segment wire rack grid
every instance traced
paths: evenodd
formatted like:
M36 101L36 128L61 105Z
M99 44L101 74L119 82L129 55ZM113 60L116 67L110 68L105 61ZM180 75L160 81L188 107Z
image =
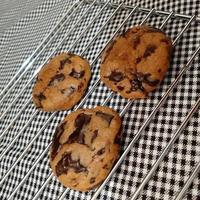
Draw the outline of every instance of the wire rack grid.
M199 92L198 88L192 92L191 102L190 106L180 108L182 114L176 126L170 127L170 120L167 128L163 128L161 132L171 130L171 135L167 135L166 138L162 138L164 147L155 153L149 161L148 167L138 167L143 171L138 180L137 184L126 182L126 178L120 179L127 183L119 183L124 187L128 185L128 189L123 189L121 192L119 185L114 186L116 174L121 175L127 169L118 172L120 167L126 167L127 158L132 160L131 151L133 156L141 139L151 128L152 123L159 127L163 117L159 118L160 114L164 113L163 106L176 99L179 93L177 88L183 77L187 78L186 73L192 69L194 61L198 59L200 47L198 42L193 46L188 49L183 48L183 44L188 44L198 27L200 20L199 16L191 16L153 9L143 8L136 6L127 6L123 4L116 4L97 1L76 1L62 17L34 51L5 86L0 93L0 97L1 113L0 118L1 128L0 139L1 145L0 149L1 171L0 187L2 187L2 198L9 199L22 198L19 193L29 187L24 198L39 199L48 198L48 191L52 192L51 199L87 199L108 198L112 199L127 198L134 199L146 197L148 190L145 186L149 184L159 166L163 163L164 158L168 155L175 142L181 135L189 120L194 117L200 103ZM56 180L53 176L48 166L48 150L51 144L51 140L52 134L55 128L65 115L72 111L49 113L43 113L35 109L31 100L31 90L38 72L47 61L53 56L63 51L71 51L85 57L90 61L92 73L92 79L86 95L73 110L83 107L91 107L97 105L107 105L117 110L123 118L124 134L127 132L127 136L122 139L122 147L121 156L106 179L97 190L83 194L68 189L64 189ZM179 64L180 66L175 66L177 70L169 69L168 77L155 93L151 95L148 100L132 101L121 98L118 94L113 93L102 84L99 78L99 69L100 57L108 43L114 39L116 35L126 30L132 25L147 23L165 31L172 37L174 49L174 63L172 58L171 66ZM195 161L193 171L190 170L186 181L172 194L168 194L169 197L173 196L174 199L181 199L194 179L196 178L200 168L199 163ZM132 115L136 108L140 109L143 106L149 110L136 113L137 118L140 117L134 125L131 123ZM182 61L180 58L180 50L187 55ZM37 174L37 170L42 171L43 175L41 176ZM198 87L198 81L194 83L194 87ZM13 189L7 191L6 185ZM106 184L111 184L112 191ZM198 33L194 36L200 37ZM162 196L162 192L157 192ZM20 176L15 175L19 172ZM168 123L164 120L164 124ZM187 49L189 52L185 53Z

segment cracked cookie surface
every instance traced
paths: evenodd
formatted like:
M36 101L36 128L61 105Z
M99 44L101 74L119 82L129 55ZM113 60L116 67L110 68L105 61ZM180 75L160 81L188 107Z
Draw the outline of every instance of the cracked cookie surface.
M107 107L100 106L90 109L81 109L71 113L64 120L58 127L53 138L50 153L50 163L53 173L64 186L75 190L84 191L88 191L95 188L105 179L112 167L118 157L120 146L119 141L121 130L121 120L118 114L113 110Z
M40 71L38 75L37 79L32 92L32 97L33 101L37 108L46 111L54 111L70 109L72 107L79 101L85 92L91 75L89 63L81 57L77 55L69 53L62 53L56 56L49 61Z
M147 97L149 92L151 92L156 89L156 88L163 79L167 71L169 65L172 46L171 40L161 30L144 25L145 26L137 26L130 29L124 33L113 40L107 47L104 52L102 57L101 64L100 72L101 80L105 83L107 87L111 88L113 91L118 92L122 96L129 99L138 99Z

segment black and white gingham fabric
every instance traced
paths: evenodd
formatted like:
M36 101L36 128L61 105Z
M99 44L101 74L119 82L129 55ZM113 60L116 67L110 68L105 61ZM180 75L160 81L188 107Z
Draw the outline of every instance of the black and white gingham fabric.
M184 75L179 84L173 91L165 104L156 115L116 172L99 195L98 199L115 200L124 200L129 198L134 192L150 169L177 129L192 106L198 98L200 93L200 56L197 55L189 70ZM5 87L24 62L33 52L45 37L72 5L76 1L54 0L33 1L27 0L21 1L17 0L7 1L0 1L0 92ZM52 114L37 111L31 102L21 114L7 132L0 142L0 155L20 131L22 132L14 144L0 161L0 177L2 178L17 160L35 136L34 142L0 187L0 200L8 199L14 188L18 185L40 155L49 144L56 127L68 112L57 112L44 129L39 131ZM196 165L200 160L200 109L194 115L183 132L146 186L138 199L160 199L173 199L177 193L182 187ZM200 23L192 23L174 48L170 68L164 80L157 90L151 94L148 99L135 101L123 118L122 153L144 122L182 68L187 62L194 51L200 44ZM89 48L85 49L88 44L116 9L108 6L80 39L72 49L69 48L104 5L94 5L68 36L64 42L53 54L57 54L62 51L70 51L81 54L91 62L92 77L88 91L99 77L99 68L100 58L93 62L99 52L131 10L120 9L105 27ZM40 67L56 47L91 4L82 3L80 7L41 53L32 66L5 99L0 108L0 113L4 112L34 74L35 70ZM24 183L15 194L12 199L31 200L51 173L47 151ZM138 6L192 15L200 15L200 5L198 1L194 0L168 2L149 0L141 0ZM0 136L12 120L30 98L34 81L29 85L0 122ZM82 107L92 107L102 104L111 91L101 83L87 100ZM53 177L41 194L38 199L57 199L66 189ZM174 40L188 21L180 19L170 19L163 30ZM194 200L200 200L200 175L197 176L183 199ZM136 11L119 31L121 32L134 25L140 24L146 13ZM126 100L116 94L106 105L120 112L126 104ZM90 199L94 192L81 193L70 189L65 198L70 200L79 199ZM154 15L148 19L147 23L158 28L166 17ZM137 0L123 2L129 5L136 5ZM24 130L23 128L34 114L34 119ZM123 1L114 1L117 4Z

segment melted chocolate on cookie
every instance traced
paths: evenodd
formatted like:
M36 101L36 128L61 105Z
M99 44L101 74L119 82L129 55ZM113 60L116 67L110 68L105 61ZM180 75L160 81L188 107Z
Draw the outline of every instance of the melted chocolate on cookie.
M62 73L58 74L56 74L56 75L52 77L48 85L49 86L53 86L59 82L63 81L65 79L65 75Z
M68 75L73 77L75 77L73 78L79 79L83 77L85 73L85 71L76 72L74 68L72 68L72 70L70 74Z
M60 142L59 141L61 136L64 131L64 127L66 124L66 122L62 123L56 130L52 141L52 145L51 158L53 160L57 154L60 146Z
M75 121L75 124L74 125L76 129L75 130L69 137L66 143L68 143L68 144L76 142L80 144L84 144L84 134L82 130L84 126L85 126L89 123L91 119L91 115L87 115L87 114L82 113L78 115Z
M63 69L65 64L68 63L66 64L71 64L72 62L69 58L65 58L65 59L60 61L60 65L59 70L62 70Z
M62 157L62 159L57 163L56 168L56 172L57 176L59 176L64 173L67 173L69 169L69 168L74 169L75 172L78 173L82 172L86 172L88 171L86 167L83 166L80 162L80 160L72 160L71 155L71 153L65 153Z
M111 81L118 82L122 81L124 78L124 76L122 72L112 71L110 75L104 78L107 78Z

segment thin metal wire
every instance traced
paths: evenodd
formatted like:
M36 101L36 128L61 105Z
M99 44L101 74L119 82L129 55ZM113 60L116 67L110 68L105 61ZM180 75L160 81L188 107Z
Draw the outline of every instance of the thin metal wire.
M170 13L165 19L160 27L161 31L163 29L167 22L171 19L174 14L173 10L171 13L170 11ZM155 12L156 12L156 11L155 10Z
M194 59L197 54L198 54L200 50L200 45L193 54L187 63L182 69L178 76L173 82L165 94L154 109L149 116L145 121L142 126L129 144L128 146L115 165L107 177L102 184L97 190L91 200L95 200L105 185L110 179L122 162L133 146L134 144L139 138L147 126L153 118L154 116L160 108L165 102L167 98L176 85L178 84L179 80L185 72L185 71L189 69L190 65ZM124 113L128 110L129 106L126 106L122 111L122 113ZM130 102L129 104L131 105L131 101L128 102Z
M69 49L70 52L70 50L74 45L75 47L75 43L83 36L83 32L84 34L93 23L96 19L103 11L108 4L107 2L97 14L94 18L90 23L80 35L77 39L72 45ZM32 98L30 98L23 107L20 111L16 116L10 123L3 132L0 136L0 141L1 139L4 135L5 135L7 131L12 125L15 121L20 115L22 112L31 101ZM12 141L12 145L14 140L15 141L19 136L20 136L19 133ZM33 120L35 115L34 113L32 117L31 115L31 119ZM9 145L6 149L5 151L7 151L11 146ZM4 152L1 154L5 155L5 152ZM1 156L3 155L0 155L0 158L2 158ZM29 122L30 124L30 119ZM20 132L22 133L21 130Z
M82 36L87 32L91 25L93 25L96 20L99 16L105 9L109 4L109 2L107 2L101 9L93 19L87 26L84 30L75 41L70 47L68 51L71 51L75 46ZM104 25L102 27L106 26L107 24L108 23L104 23ZM115 12L117 10L116 8ZM112 16L111 17L112 19Z
M74 29L81 21L85 16L87 14L91 11L91 9L93 6L97 1L98 0L95 0L90 6L81 16L77 21L75 25L73 25L73 26L65 35L65 36L54 49L44 62L41 66L37 68L34 74L29 80L25 86L21 89L19 93L9 105L7 108L0 117L0 120L5 116L7 112L18 99L22 94L28 85L33 81L35 77L43 66L44 64L48 62L48 61L53 55L59 47L65 40L65 39Z
M122 25L124 25L131 15L134 13L137 8L137 5L129 14L125 19L122 24L121 24L117 30L119 31L121 29ZM48 177L45 182L44 182L42 186L36 194L37 196L38 197L41 192L42 192L45 187L49 182L50 178L49 180L50 177ZM112 95L113 94L110 94L103 104L104 104L108 101L109 101ZM110 41L113 39L116 34L116 32L115 32L110 39ZM81 104L79 104L75 109L76 111L79 107L79 106L83 105ZM105 49L106 45L105 44L101 51L104 49ZM52 174L50 174L50 175L52 179ZM68 192L68 190L65 190L65 192ZM94 58L96 59L99 57ZM100 54L99 55L100 57Z
M193 181L194 179L200 171L200 161L196 166L192 173L187 180L184 186L181 190L177 195L174 200L182 200L187 190Z
M188 114L185 118L184 120L175 133L167 145L164 149L159 157L153 165L153 166L149 172L144 178L139 186L136 190L133 195L130 199L131 200L136 200L139 195L143 189L145 185L146 185L153 175L164 158L168 153L172 147L174 143L179 137L184 129L188 122L196 111L200 104L200 98L199 98Z
M24 105L16 115L12 121L10 122L8 126L5 127L7 128L5 128L0 136L0 141L2 139L9 129L14 123L21 114L27 107L31 100L31 97Z
M15 189L14 187L14 189L10 195L7 200L11 200L12 199L14 195L18 190L21 186L26 180L29 176L36 166L48 151L51 144L50 143L40 155L36 161L32 164L32 166L20 182L20 185L19 183Z
M12 140L10 144L7 145L5 150L1 152L3 153L0 154L0 161L3 157L12 146L24 131L31 123L35 117L36 117L39 112L40 111L36 110L33 115L29 118L28 122L23 127Z
M151 10L145 17L140 24L141 25L145 23L148 19L155 11L155 9L151 9ZM111 91L107 98L106 99L103 103L102 106L106 105L109 100L111 99L114 94L112 91ZM64 193L57 199L62 200L64 198L68 191L64 191ZM98 79L95 83L94 85L98 85L100 83L100 79ZM126 108L127 106L131 106L128 104L132 104L132 101L128 103L127 104L125 107ZM122 27L123 26L118 27L121 28L118 30L116 30L118 31L114 33L115 36L117 33ZM106 43L105 47L108 45L111 40L110 40ZM100 56L103 51L102 50L99 54L98 52L98 56ZM120 117L123 113L122 111L120 114ZM164 22L166 23L166 19ZM137 9L137 7L134 8ZM134 13L134 10L133 11Z
M125 114L126 110L128 110L129 107L130 105L129 104L131 104L132 102L128 102L128 104L126 106L122 111L120 114L122 114L122 115ZM36 162L40 162L38 161L38 158ZM174 16L177 16L177 14L174 15ZM182 34L180 34L180 37ZM96 87L98 84L96 84ZM110 95L112 96L112 93ZM49 180L49 178L47 180ZM157 13L157 10L156 13ZM1 185L1 183L0 184ZM169 14L170 14L170 13ZM172 15L173 16L173 15ZM184 32L184 31L183 31ZM179 39L179 38L178 39ZM105 45L106 46L106 45ZM191 61L192 62L192 61ZM97 82L96 82L97 83ZM107 98L108 99L108 98ZM79 104L80 105L80 104ZM128 106L127 106L128 105ZM49 144L50 145L50 144Z
M34 142L39 135L44 129L48 124L50 121L50 119L48 119L48 120L39 131L39 133L32 139L31 143L32 143L34 139ZM136 8L132 10L134 11L130 12L130 13L125 19L122 23L117 30L119 31L123 24L124 25L128 19L133 13L136 9L138 7L134 7ZM29 144L24 151L21 156L19 160L18 158L17 160L14 164L15 167L16 165L20 160L21 158L25 153L26 149L30 147L30 144ZM14 167L13 168L9 170L3 178L0 183L0 186L4 181L5 179L9 174ZM114 37L116 33L116 31L111 37L109 40L111 41ZM80 107L82 106L81 102L75 109L76 110ZM53 113L50 117L52 119L53 116L54 118L55 113ZM18 186L21 186L22 185L21 181ZM104 47L101 49L105 49L105 45ZM83 101L84 100L80 101L83 102ZM51 144L52 143L48 144L51 145ZM86 98L85 101L87 100ZM96 57L95 59L97 59Z
M29 149L33 143L46 127L51 120L52 120L56 113L53 113L48 119L39 131L33 138L30 142L26 147L24 150L12 165L10 169L4 174L0 181L0 186L2 185L5 180L12 171L17 164L23 157L25 154Z
M27 63L28 65L24 67L23 71L20 71L20 74L16 75L18 76L18 78L16 77L15 76L12 78L16 79L17 78L17 79L14 84L11 84L5 88L4 89L6 92L3 97L2 97L0 101L0 105L2 104L4 100L7 96L12 90L25 74L27 73L28 69L30 69L35 61L40 55L45 48L51 41L54 38L52 37L44 46L40 52L32 59ZM68 22L75 12L77 12L77 11L82 4L82 2L80 2L76 8L68 17L65 22L65 23L64 23L59 27L60 28L56 30L55 34L57 34L63 26L63 25Z
M191 15L187 15L183 14L175 13L173 17L171 18L183 19L187 20L191 18ZM155 14L160 15L167 15L167 16L171 13L168 11L156 10ZM142 7L138 7L138 10L144 12L148 13L148 11L149 13L151 9ZM135 7L132 5L128 5L124 4L123 7L125 9L132 9ZM110 6L115 7L119 5L116 3L111 2L110 5ZM199 24L200 20L200 16L197 16L196 18L196 22L198 22ZM93 1L91 0L87 0L87 3L91 3ZM103 1L99 1L99 4L104 4L104 2Z
M21 72L28 69L28 68L29 67L25 68L28 64L35 56L36 52L41 53L43 50L53 38L58 32L62 27L68 18L66 19L65 19L71 10L76 6L79 1L76 1L66 12L56 24L50 31L48 34L43 40L40 44L34 51L24 62L20 68L14 76L4 88L1 92L0 95L0 99L5 92L8 93L10 89L9 89L10 87L18 76L22 73ZM40 49L40 52L38 52L41 47L43 47L41 51ZM78 3L81 4L82 4L82 2Z

